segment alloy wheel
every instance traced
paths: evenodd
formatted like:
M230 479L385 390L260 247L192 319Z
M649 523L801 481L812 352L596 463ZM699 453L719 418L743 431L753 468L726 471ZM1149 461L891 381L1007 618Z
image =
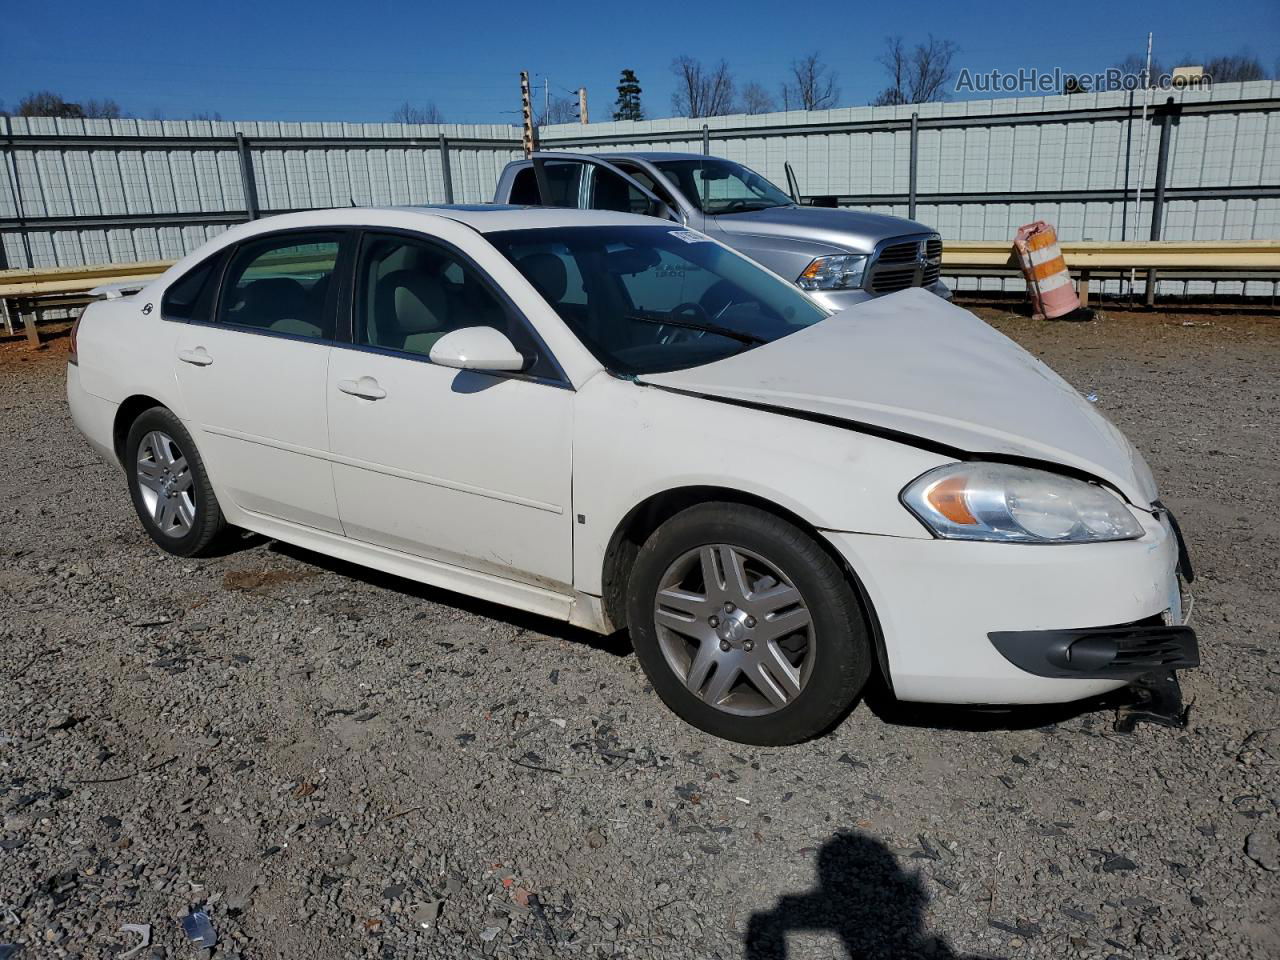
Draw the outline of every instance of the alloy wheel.
M139 445L135 471L142 499L153 523L159 531L167 536L179 538L189 534L196 519L196 509L193 476L185 456L174 440L166 433L157 430L146 433Z
M710 706L735 715L754 716L770 714L791 704L806 686L815 660L814 624L803 596L783 570L763 556L730 544L708 544L683 554L666 569L655 597L654 614L660 648L667 663L690 691Z

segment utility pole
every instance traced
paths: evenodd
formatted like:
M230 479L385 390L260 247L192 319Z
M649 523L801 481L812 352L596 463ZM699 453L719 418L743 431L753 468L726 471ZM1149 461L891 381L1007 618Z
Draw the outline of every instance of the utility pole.
M588 124L587 90L584 85L578 89L579 103L579 115L580 123L584 124Z
M520 75L523 122L522 145L526 157L530 156L535 149L534 138L534 131L529 75L527 71L521 71Z

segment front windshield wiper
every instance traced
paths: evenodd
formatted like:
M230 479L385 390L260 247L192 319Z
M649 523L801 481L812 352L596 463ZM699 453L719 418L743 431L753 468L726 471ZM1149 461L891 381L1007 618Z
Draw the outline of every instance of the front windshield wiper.
M745 344L754 346L768 343L768 340L754 335L738 331L715 324L677 319L659 315L643 315L638 314L625 316L627 320L658 325L666 325L705 332L729 338Z
M755 201L733 206L727 206L720 208L713 208L705 212L715 215L722 215L749 212L795 206L791 203L776 203L765 201Z

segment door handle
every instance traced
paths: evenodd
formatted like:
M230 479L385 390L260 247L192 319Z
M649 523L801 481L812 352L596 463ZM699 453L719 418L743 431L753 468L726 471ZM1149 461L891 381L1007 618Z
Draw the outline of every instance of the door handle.
M213 359L202 345L189 350L186 349L178 351L177 357L183 362L198 366L207 366L213 363Z
M356 380L346 379L338 381L337 386L341 392L368 400L376 400L384 398L388 395L385 390L381 388L375 378L368 376L364 376Z

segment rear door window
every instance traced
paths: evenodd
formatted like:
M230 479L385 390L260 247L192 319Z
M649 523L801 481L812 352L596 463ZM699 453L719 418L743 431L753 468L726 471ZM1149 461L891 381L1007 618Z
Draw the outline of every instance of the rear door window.
M342 236L334 233L291 233L250 241L236 250L227 269L218 315L219 323L274 333L316 339L334 339L335 333L333 282Z

